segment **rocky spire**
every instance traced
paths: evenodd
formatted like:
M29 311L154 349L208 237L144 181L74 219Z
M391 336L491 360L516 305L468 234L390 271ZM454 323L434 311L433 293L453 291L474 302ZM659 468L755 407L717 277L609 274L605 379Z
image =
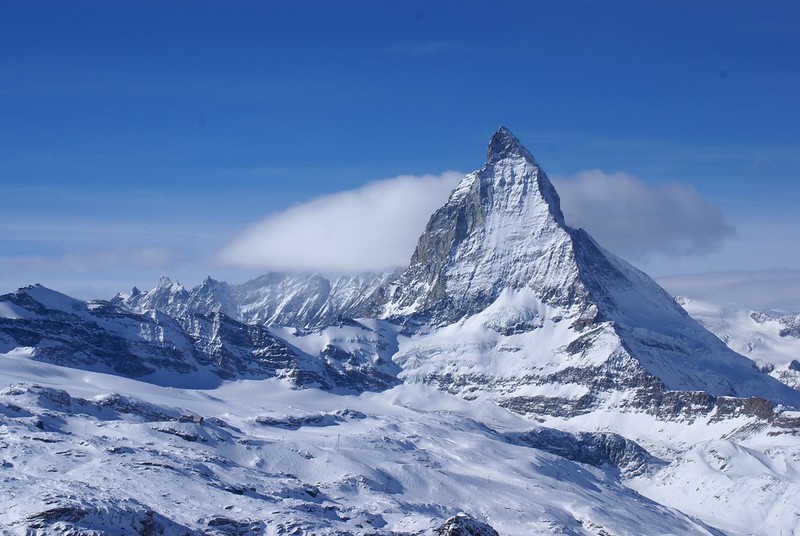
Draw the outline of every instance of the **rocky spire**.
M520 193L530 199L523 202L531 202L545 203L550 213L561 225L565 225L563 214L560 207L560 199L554 187L531 153L527 150L508 128L501 125L490 140L487 149L487 161L482 171L485 177L491 178L496 176L495 168L500 168L500 176L509 175L503 172L502 168L513 170L514 178L525 184ZM528 182L533 183L535 192L530 190ZM503 180L500 185L508 185L509 181Z
M523 158L535 164L535 160L531 154L512 133L506 126L500 126L489 141L487 152L487 163L494 163L507 158Z
M402 276L396 292L386 309L387 314L416 315L435 318L434 323L452 321L480 310L492 302L503 289L536 288L543 298L558 300L562 294L574 296L576 291L572 287L577 269L569 254L569 231L565 224L556 191L531 154L507 128L501 126L489 140L486 163L481 169L466 176L452 193L447 203L434 213L419 241L409 267Z

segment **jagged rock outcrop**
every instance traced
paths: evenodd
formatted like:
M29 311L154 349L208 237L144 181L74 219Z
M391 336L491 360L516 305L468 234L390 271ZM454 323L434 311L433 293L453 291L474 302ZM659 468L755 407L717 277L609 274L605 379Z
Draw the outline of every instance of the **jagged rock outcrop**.
M498 532L488 524L478 521L464 513L459 513L448 519L441 525L435 529L435 533L440 536L499 536Z
M527 446L548 452L570 460L599 467L613 467L619 469L624 476L629 477L641 475L659 462L636 443L617 434L601 432L572 434L551 428L538 428L527 432L504 433L504 437L512 443Z
M383 289L394 277L394 273L378 274L366 273L329 279L318 274L306 275L297 275L282 273L270 273L234 287L234 294L239 306L241 318L248 322L269 325L294 326L303 328L322 326L334 323L339 317L374 317L377 303L381 302Z
M117 534L147 536L158 534L179 534L187 536L198 536L205 533L190 529L171 520L132 499L107 498L89 503L65 500L48 504L44 509L30 514L16 529L25 534L56 534L69 535L73 534L92 535Z
M251 324L259 324L269 326L291 326L301 328L312 328L331 324L343 317L376 317L379 305L385 301L384 295L387 284L397 277L395 273L374 274L366 273L329 279L319 274L296 274L272 272L235 286L208 277L198 286L189 290L163 276L155 288L145 293L134 287L130 292L118 294L111 299L111 303L134 312L160 311L177 318L196 313L207 315L220 312L232 318Z
M348 360L322 359L317 355L310 355L286 343L264 326L239 322L218 311L204 314L194 312L176 297L190 295L181 287L162 278L162 285L141 297L180 311L171 316L157 308L143 313L135 313L112 302L98 301L86 303L37 285L0 297L6 314L0 317L0 345L6 348L31 347L35 359L63 366L110 372L159 384L202 387L214 385L224 379L283 377L296 385L345 390L385 389L398 381L385 367L374 367L372 357L366 352L347 354ZM213 288L208 279L201 288Z

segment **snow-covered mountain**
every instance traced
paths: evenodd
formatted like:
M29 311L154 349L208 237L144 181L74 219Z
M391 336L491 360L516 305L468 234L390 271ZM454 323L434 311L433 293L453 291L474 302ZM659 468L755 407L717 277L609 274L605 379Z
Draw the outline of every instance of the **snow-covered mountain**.
M20 351L5 355L0 394L0 460L4 477L0 482L0 530L5 534L164 534L168 535L355 534L393 535L592 534L720 534L696 519L647 499L624 485L623 479L648 474L665 464L631 442L613 434L575 434L550 430L489 404L465 401L422 386L404 385L382 393L342 396L311 389L297 391L276 380L232 382L211 390L165 388L118 377L33 362Z
M301 328L317 327L331 324L343 317L349 318L374 316L377 304L383 301L382 294L387 284L397 276L393 273L378 274L366 273L329 279L319 274L298 274L271 272L239 285L230 285L208 277L198 286L188 290L164 276L153 290L143 292L134 287L130 292L118 294L111 299L111 303L135 312L160 311L175 317L193 313L207 314L221 312L228 316L245 322L276 326L291 326Z
M663 278L664 287L676 294L676 299L688 313L735 351L750 358L764 371L795 389L800 388L800 289L800 271L786 270L761 270L748 272L713 273Z
M297 386L352 391L386 388L396 383L396 366L389 360L381 358L376 348L371 354L365 342L353 353L331 347L309 355L276 336L265 326L239 322L220 312L198 313L184 306L192 296L181 287L164 279L154 291L134 295L183 311L172 317L158 308L137 314L106 301L82 302L36 284L0 298L0 352L21 347L33 348L33 358L58 365L118 374L161 385L211 387L226 379L259 378L282 378ZM186 302L175 301L176 296L186 296Z
M786 378L733 350L704 327L652 279L598 245L584 230L570 228L560 210L558 194L535 159L509 130L501 127L490 140L485 165L465 177L425 227L408 267L396 273L341 277L271 273L237 286L209 279L190 290L163 277L155 289L119 294L109 301L81 302L37 285L0 297L0 376L7 386L0 394L0 440L7 447L9 478L0 487L8 511L0 517L0 528L13 533L94 530L107 533L316 534L774 534L799 528L800 394ZM33 490L45 489L51 467L64 484L40 499L18 491L21 482ZM796 319L749 315L753 323L792 331Z
M507 129L500 128L489 143L487 161L482 169L463 178L446 204L432 216L407 269L392 287L383 315L393 320L425 325L431 332L411 338L394 358L403 367L406 379L420 380L471 397L486 393L514 411L561 414L592 409L608 403L660 411L686 405L695 395L679 392L702 392L714 396L760 397L797 406L799 393L763 374L751 361L735 353L695 321L649 277L602 248L584 231L566 226L554 187L531 155ZM709 410L715 402L708 398Z

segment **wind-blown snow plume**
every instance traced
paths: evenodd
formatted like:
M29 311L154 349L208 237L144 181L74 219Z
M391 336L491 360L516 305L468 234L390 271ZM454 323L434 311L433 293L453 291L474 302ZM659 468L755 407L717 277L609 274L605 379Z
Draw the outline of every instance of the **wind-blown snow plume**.
M319 197L268 217L246 230L221 252L220 257L224 263L238 266L279 270L319 271L329 273L358 272L372 270L378 271L406 264L421 230L430 214L446 200L451 190L464 175L458 172L446 172L439 175L410 176L406 175L370 183L357 189Z

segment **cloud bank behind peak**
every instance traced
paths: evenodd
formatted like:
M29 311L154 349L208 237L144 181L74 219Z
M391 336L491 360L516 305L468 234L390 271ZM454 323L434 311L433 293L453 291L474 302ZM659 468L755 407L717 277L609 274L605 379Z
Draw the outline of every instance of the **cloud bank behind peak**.
M562 200L562 207L567 223L574 227L583 227L604 247L630 260L637 261L644 260L654 255L688 257L705 255L718 250L736 230L727 222L720 209L699 195L694 188L673 182L651 185L625 173L606 173L597 169L581 171L570 177L555 177L553 182Z
M251 269L314 272L333 274L386 270L406 265L431 214L446 201L451 191L463 176L460 172L448 171L438 175L404 175L369 183L359 188L319 197L270 215L246 229L220 252L219 259L223 264ZM734 231L719 210L690 187L674 183L650 185L626 173L605 173L599 170L584 170L570 177L555 177L553 181L560 194L567 222L572 226L585 228L605 247L630 260L642 260L654 255L693 257L717 250Z
M460 172L449 171L441 174L420 176L404 175L369 183L359 188L319 197L271 215L249 227L220 252L220 260L224 263L247 268L293 271L317 271L325 273L353 273L367 271L382 271L406 264L430 215L447 200L450 192L463 176Z

